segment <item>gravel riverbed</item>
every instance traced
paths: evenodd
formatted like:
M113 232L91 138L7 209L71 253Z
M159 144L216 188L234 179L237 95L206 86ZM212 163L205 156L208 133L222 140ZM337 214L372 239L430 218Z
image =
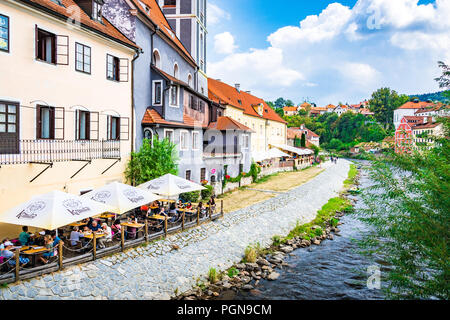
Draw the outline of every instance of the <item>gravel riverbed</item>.
M296 188L265 201L228 214L224 218L169 236L165 239L106 258L73 267L38 278L9 285L5 288L0 289L0 299L109 299L113 300L134 299L168 299L177 292L184 292L195 286L197 279L205 277L209 269L225 270L241 260L245 249L249 245L259 242L263 247L271 244L271 240L274 235L285 235L294 228L297 222L306 223L314 219L317 212L329 199L338 195L348 174L350 162L340 159L337 164L325 163L323 172L308 182ZM177 245L180 250L173 250L173 245Z

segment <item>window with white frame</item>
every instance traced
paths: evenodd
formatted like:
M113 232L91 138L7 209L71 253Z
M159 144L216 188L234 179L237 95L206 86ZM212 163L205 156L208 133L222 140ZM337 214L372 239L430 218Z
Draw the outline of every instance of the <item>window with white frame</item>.
M153 105L162 105L162 93L163 95L162 81L160 80L156 80L158 81L153 81Z
M195 150L199 150L199 132L195 132L195 130L192 134L192 149Z
M249 135L243 135L243 147L244 149L248 149L249 147Z
M175 85L170 87L170 105L178 107L178 103L179 87Z
M180 150L188 150L188 131L181 131L180 134Z
M164 132L164 138L169 140L169 141L173 143L174 141L174 130L170 129L165 129Z

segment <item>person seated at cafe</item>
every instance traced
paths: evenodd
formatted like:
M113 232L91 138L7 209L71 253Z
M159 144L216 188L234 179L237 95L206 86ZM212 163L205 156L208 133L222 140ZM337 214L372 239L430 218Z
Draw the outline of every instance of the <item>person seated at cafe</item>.
M54 256L54 249L53 245L54 241L52 237L53 236L47 235L44 238L44 247L50 251L43 253L41 257L39 257L39 259L42 263L46 264L48 263L50 258Z
M205 213L206 215L206 208L204 207L202 202L199 202L198 207L199 212L200 210L200 214L202 217Z
M175 222L178 216L177 208L176 203L172 203L170 206L169 213L168 213L170 218L169 221L171 222Z
M82 232L80 232L78 227L76 225L71 232L70 237L70 241L72 246L77 246L77 245L82 243L80 240L80 238L83 238L84 236Z
M98 240L98 244L99 248L104 248L106 247L105 243L107 242L111 242L112 240L112 233L111 229L106 223L102 223L101 228L102 233L106 236L102 237L99 237Z
M190 210L194 209L193 208L192 203L190 202L188 202L185 207L185 209Z
M117 219L112 223L111 228L112 232L114 232L114 234L120 233L121 231L121 223L119 219Z
M12 250L13 246L14 246L12 242L11 243L7 237L0 245L0 256L6 259L11 266L14 266L16 263L15 259L11 259L13 258L15 254ZM26 257L19 256L19 262L22 266L30 262L29 258L24 258Z
M127 227L126 231L125 232L128 239L134 239L136 238L137 228L133 227ZM132 213L127 219L129 223L137 223L137 219L135 215Z
M182 202L181 198L178 202L178 208L184 208L185 206L186 205Z
M96 232L100 230L101 228L97 221L96 220L92 221L92 223L90 229L91 231Z
M19 242L20 242L22 246L24 246L32 244L32 238L31 240L32 234L28 232L28 228L27 226L23 226L22 228L22 232L19 235Z
M211 211L214 212L215 212L216 204L214 197L215 196L211 196L210 201L209 199L208 204L211 208Z

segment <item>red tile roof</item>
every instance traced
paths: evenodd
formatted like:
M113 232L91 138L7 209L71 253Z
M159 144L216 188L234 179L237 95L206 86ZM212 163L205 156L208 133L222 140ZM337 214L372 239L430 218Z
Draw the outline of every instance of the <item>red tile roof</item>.
M407 122L409 124L414 124L423 123L424 121L424 117L420 116L404 116L404 118Z
M254 131L237 121L229 117L219 117L217 122L211 122L209 126L208 125L208 129L214 129L222 131L225 130L236 130L254 132Z
M412 101L408 101L410 102L407 102L398 108L397 110L402 109L420 109L428 107L432 107L436 105L434 103L426 102L418 102L416 103Z
M160 30L170 38L178 48L182 50L185 55L196 65L197 64L191 55L178 38L175 33L170 26L164 14L158 4L156 0L141 0L137 1L135 0L131 0L141 12L149 18L154 23L160 27ZM144 3L149 9L149 13L146 12L145 8L143 8L139 2Z
M50 0L15 0L30 5L41 10L50 11L50 14L54 14L61 15L67 18L69 18L81 23L81 25L112 39L135 49L139 48L137 45L126 37L107 20L103 16L103 24L92 19L79 7L75 1L71 0L60 0L64 6L61 6ZM73 13L74 8L79 9L79 15Z
M200 128L206 128L206 126L201 123L202 122L197 121L185 114L183 116L183 121L182 123L173 121L168 121L162 118L161 116L156 110L152 109L147 109L142 121L142 124L161 124L170 126Z
M440 125L440 123L434 122L436 123L431 123L427 122L429 123L423 123L417 124L413 126L412 127L413 131L415 129L419 130L422 129L429 129L434 128Z
M236 88L217 80L208 78L208 89L209 99L215 102L223 104L227 104L240 109L246 114L249 115L286 124L287 122L282 119L275 111L266 104L264 100L243 91L238 92ZM261 117L256 111L259 104L263 104L263 114Z
M297 107L291 106L287 106L283 108L284 111L289 112L295 111L295 112L297 111Z

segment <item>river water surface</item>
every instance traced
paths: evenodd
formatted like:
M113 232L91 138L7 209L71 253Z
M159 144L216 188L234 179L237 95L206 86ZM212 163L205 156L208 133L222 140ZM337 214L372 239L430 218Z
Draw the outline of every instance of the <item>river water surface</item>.
M233 299L240 300L291 300L354 299L362 300L373 299L383 299L382 291L375 289L368 289L367 284L368 277L373 273L367 273L367 268L372 265L379 266L357 252L358 248L353 239L360 239L365 232L369 232L368 228L361 222L351 215L346 215L339 220L344 223L339 226L341 236L335 236L333 240L325 240L318 246L296 250L285 261L290 265L281 270L276 270L281 276L275 281L262 280L254 291L246 292L239 292ZM365 170L361 170L360 187L365 187L370 183ZM358 200L355 206L356 211L363 205L359 196L352 198Z

